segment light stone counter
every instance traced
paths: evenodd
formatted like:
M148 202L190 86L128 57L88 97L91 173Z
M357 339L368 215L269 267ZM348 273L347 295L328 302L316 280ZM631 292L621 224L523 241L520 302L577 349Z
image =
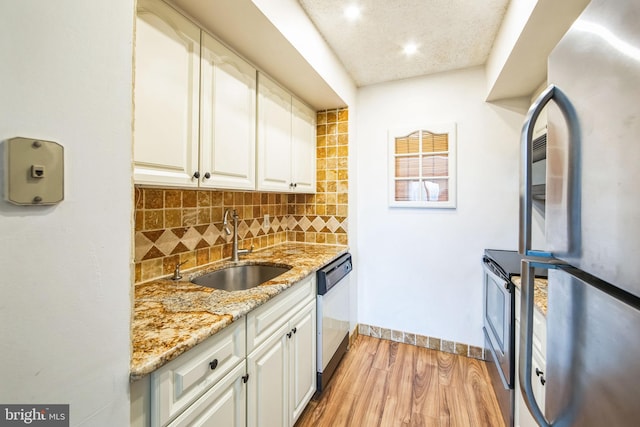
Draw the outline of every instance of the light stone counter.
M307 276L314 273L321 267L348 251L347 246L295 243L286 243L245 255L238 263L222 261L184 273L184 278L180 281L161 279L135 285L132 327L132 356L129 380L134 381L150 373L206 339ZM189 283L190 278L232 265L261 264L292 266L292 269L272 280L249 290L230 292L203 287Z
M547 308L547 289L548 283L547 279L535 278L534 281L534 305L546 318ZM517 287L521 289L521 276L514 276L510 279Z

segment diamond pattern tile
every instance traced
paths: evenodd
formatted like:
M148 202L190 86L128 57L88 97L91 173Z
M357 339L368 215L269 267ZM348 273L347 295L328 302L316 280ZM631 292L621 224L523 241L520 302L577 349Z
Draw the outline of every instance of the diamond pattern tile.
M220 230L213 224L210 224L207 228L205 232L203 233L203 237L210 245L214 245L217 241L221 234Z
M238 236L243 239L247 237L247 235L249 232L249 227L244 220L238 223Z
M251 224L249 228L249 231L252 236L258 236L258 235L261 230L261 224L255 219L254 219Z
M312 223L311 222L306 216L303 216L298 222L299 225L303 232L304 231L308 231L311 226Z
M333 233L335 233L338 228L340 227L340 223L337 221L335 217L331 217L327 222L326 227Z
M316 216L314 220L311 223L311 225L316 232L318 232L324 228L325 224L325 222L318 216Z
M191 250L195 249L197 245L201 239L201 236L195 228L191 227L185 234L181 240L184 245Z
M150 249L154 246L152 242L141 232L135 232L135 261L141 261Z
M155 243L156 247L166 256L171 254L173 250L180 241L180 240L175 234L168 230L166 230Z

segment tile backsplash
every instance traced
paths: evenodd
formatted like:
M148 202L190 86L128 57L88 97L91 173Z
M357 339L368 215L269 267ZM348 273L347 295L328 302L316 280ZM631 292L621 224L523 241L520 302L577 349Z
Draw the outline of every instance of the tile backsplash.
M183 270L231 257L231 237L224 233L222 225L224 209L237 209L240 218L238 226L239 246L243 248L253 245L256 250L288 241L329 244L347 244L348 190L348 109L321 111L317 115L317 194L291 194L281 193L153 188L135 186L135 282L138 283L171 274L177 262L185 262ZM269 214L269 223L265 224L264 215Z

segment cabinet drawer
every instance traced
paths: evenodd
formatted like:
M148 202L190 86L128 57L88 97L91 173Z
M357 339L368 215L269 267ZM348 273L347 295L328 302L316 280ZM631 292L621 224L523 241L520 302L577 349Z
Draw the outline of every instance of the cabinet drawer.
M230 427L237 427L244 426L246 422L246 387L241 377L246 373L246 365L242 363L236 366L228 375L223 378L192 405L173 421L168 427L206 426L206 425Z
M289 320L288 314L297 312L308 303L316 298L316 281L315 274L312 274L295 285L268 302L254 310L247 315L247 353L249 353L272 335L278 328Z
M151 426L164 426L175 417L245 358L246 353L245 332L246 325L244 317L234 323L151 374Z

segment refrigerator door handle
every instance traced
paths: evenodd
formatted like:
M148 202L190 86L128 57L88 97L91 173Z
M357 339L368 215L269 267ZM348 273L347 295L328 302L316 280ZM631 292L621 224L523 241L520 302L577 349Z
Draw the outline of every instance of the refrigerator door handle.
M541 251L531 251L533 193L532 165L533 161L533 138L534 126L543 108L553 99L562 112L569 127L570 135L569 144L577 146L577 122L575 110L566 95L556 86L552 84L546 88L529 109L521 133L521 145L522 149L521 158L520 203L519 246L519 254L529 256L552 257L552 253ZM574 151L572 146L570 152Z
M520 325L519 378L519 384L523 398L530 412L540 427L550 427L551 425L546 419L535 399L532 383L532 357L533 335L534 293L534 267L531 262L527 260L523 260L521 264L522 287Z

